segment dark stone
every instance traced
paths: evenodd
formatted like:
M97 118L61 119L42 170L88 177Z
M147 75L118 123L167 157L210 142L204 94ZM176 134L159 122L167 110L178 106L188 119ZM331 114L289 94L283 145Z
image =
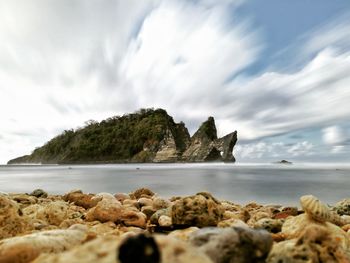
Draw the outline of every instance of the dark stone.
M29 195L34 196L38 198L41 197L43 198L46 198L48 195L44 190L40 189L36 189Z
M153 237L149 235L143 233L128 238L123 242L119 248L118 258L121 263L159 263L161 259L160 252L156 243Z
M214 263L263 263L272 247L273 242L269 233L264 230L254 230L249 228L239 227L235 227L233 228L204 228L195 232L191 235L189 240L191 244L197 247L211 258Z

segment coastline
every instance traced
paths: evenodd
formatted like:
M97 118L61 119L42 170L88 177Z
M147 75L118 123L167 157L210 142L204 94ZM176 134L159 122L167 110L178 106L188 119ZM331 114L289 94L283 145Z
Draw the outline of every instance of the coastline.
M141 188L129 193L117 193L113 195L108 193L90 194L77 190L61 195L49 195L39 188L30 194L0 194L1 211L0 216L0 262L102 262L133 262L125 259L126 252L134 251L133 256L143 258L148 256L137 254L151 244L163 261L146 261L153 262L273 262L291 259L297 255L326 262L349 262L349 258L350 238L348 231L350 227L350 200L344 200L330 207L325 205L314 196L305 196L301 198L301 210L298 206L264 205L254 202L245 205L234 203L228 200L219 200L208 192L201 192L194 195L163 198L147 188ZM213 253L214 248L224 250ZM231 261L224 261L231 257Z

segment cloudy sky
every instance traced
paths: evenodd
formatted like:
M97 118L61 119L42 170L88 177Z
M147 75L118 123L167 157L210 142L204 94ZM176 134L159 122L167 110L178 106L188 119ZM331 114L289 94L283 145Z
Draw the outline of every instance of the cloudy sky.
M210 115L215 117L220 136L237 129L240 140L234 151L239 162L268 162L283 159L298 161L350 161L350 5L348 0L324 0L292 1L270 0L153 0L0 0L0 163L5 163L10 159L30 152L64 130L84 125L85 121L92 119L98 120L147 107L163 108L178 121L185 121L191 133Z

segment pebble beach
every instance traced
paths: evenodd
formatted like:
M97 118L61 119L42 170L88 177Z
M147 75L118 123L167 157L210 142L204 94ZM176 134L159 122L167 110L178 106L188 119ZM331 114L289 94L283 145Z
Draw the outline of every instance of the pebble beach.
M188 196L177 196L165 198L147 188L139 188L130 193L84 193L80 190L74 190L62 195L52 195L39 188L29 194L9 193L0 193L0 263L54 263L67 262L102 263L155 262L171 263L192 262L211 263L256 262L282 263L297 262L350 262L350 199L344 199L332 205L326 205L315 196L305 195L300 197L300 202L293 206L271 205L262 205L257 202L251 202L247 204L239 204L231 200L220 200L208 192L201 192Z

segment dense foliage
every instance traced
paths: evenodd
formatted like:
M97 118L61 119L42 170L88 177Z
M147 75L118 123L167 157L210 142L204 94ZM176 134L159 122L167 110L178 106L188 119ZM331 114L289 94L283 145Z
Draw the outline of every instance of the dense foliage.
M164 109L142 109L138 112L122 116L116 116L100 122L92 121L88 121L85 127L74 130L66 130L61 134L51 140L41 147L34 150L30 156L25 156L23 162L62 163L111 162L123 162L125 161L146 162L152 159L168 129L174 134L177 148L185 150L185 141L189 139L189 134L183 123L176 124Z

